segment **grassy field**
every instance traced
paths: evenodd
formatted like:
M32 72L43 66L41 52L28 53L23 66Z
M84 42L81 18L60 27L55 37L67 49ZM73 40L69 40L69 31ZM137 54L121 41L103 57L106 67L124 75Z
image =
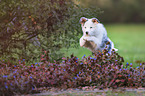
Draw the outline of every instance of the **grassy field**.
M129 63L133 63L133 66L137 67L140 62L145 61L145 24L106 24L108 25L103 25L105 26L108 33L108 37L114 42L115 48L119 49L118 52L121 56L123 56L125 61L124 64L128 62ZM80 58L85 54L87 56L91 55L92 54L89 50L85 48L79 47L78 49L72 48L71 48L67 51L65 52L65 56L71 56L69 55L73 53L76 56Z

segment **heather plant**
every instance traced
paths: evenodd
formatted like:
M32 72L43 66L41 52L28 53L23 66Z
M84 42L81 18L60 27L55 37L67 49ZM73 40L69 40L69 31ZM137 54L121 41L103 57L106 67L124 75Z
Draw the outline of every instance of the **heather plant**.
M70 57L63 57L61 62L55 61L54 59L54 63L49 62L49 58L46 54L45 50L44 53L41 57L39 63L31 64L30 66L26 66L25 61L26 60L19 60L17 64L13 64L9 62L4 61L4 60L0 61L0 68L1 66L0 73L0 91L0 95L6 95L25 94L32 93L41 92L40 88L50 88L52 87L64 89L71 88L81 88L85 86L93 86L100 89L109 88L128 87L132 88L145 87L145 71L144 67L145 63L141 63L137 68L133 68L131 63L127 63L126 66L123 66L122 62L124 62L123 58L119 54L114 51L110 54L105 50L102 52L100 52L92 57L91 56L87 57L84 55L81 60L75 56L71 55Z

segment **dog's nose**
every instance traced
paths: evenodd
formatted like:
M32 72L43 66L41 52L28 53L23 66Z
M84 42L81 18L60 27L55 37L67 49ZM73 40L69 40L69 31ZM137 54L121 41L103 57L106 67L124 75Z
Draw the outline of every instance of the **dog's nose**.
M88 32L85 33L88 35Z

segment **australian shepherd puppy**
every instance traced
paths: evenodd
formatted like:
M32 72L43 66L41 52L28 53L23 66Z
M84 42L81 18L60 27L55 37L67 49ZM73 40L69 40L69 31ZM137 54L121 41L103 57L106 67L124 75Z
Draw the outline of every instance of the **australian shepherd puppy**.
M89 19L84 17L83 16L80 20L81 25L83 33L83 35L80 39L80 45L81 47L85 47L87 48L94 53L98 53L96 52L101 51L106 48L110 54L112 50L113 48L116 52L117 51L119 50L114 48L114 44L113 43L107 36L107 32L104 26L103 27L103 23L102 25L97 18L93 18Z

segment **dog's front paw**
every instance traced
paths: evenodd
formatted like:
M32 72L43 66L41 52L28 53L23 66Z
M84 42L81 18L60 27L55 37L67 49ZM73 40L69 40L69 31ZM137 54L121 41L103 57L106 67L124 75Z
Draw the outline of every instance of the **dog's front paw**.
M80 46L83 47L86 41L86 39L85 41L83 37L81 37L80 40Z
M84 41L88 41L88 37L84 37L83 39Z
M85 38L82 39L85 41L87 41L87 39Z
M91 37L84 37L83 40L86 41L93 41Z

